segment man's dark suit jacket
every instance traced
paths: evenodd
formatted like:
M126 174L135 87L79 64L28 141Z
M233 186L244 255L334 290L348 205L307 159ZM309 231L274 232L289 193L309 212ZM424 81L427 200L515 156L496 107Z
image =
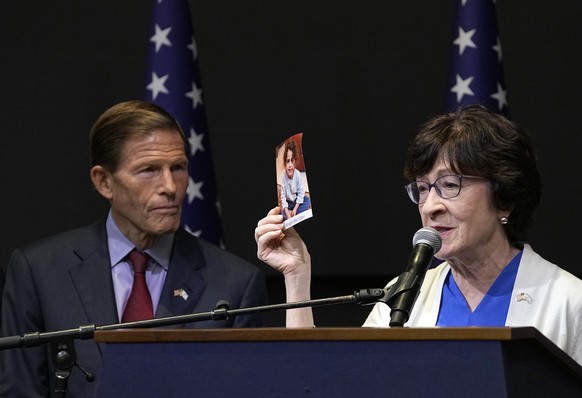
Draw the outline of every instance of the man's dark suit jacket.
M107 325L119 323L115 300L104 219L92 225L63 233L17 250L12 255L7 269L2 308L1 336L12 336L37 331L43 332L75 328L81 325ZM264 276L257 267L180 229L176 234L167 276L155 317L162 317L212 311L219 300L227 300L233 309L263 305L268 303ZM51 362L48 358L48 347L42 346L0 351L0 397L47 397L47 391L53 392L55 379ZM91 397L95 395L102 369L103 346L91 340L75 340L78 364L96 375L96 382L88 383L79 369L73 368L68 384L70 397ZM263 324L259 315L247 315L221 321L207 321L177 326L192 328L259 327ZM182 288L188 295L186 300L173 292ZM152 371L155 372L155 358L152 358Z

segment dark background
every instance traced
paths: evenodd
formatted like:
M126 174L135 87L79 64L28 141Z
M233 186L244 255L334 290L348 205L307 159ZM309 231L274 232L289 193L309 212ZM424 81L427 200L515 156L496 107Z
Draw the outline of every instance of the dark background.
M221 204L227 249L253 262L268 273L273 303L284 300L282 278L256 259L253 232L257 221L276 203L274 147L299 130L304 133L303 146L315 217L297 226L313 256L314 298L348 294L360 288L382 286L405 268L414 232L421 227L416 207L408 201L403 189L402 166L406 144L416 126L442 110L453 17L453 1L319 0L195 0L192 5L207 116ZM89 181L87 139L90 126L101 112L118 101L143 98L151 6L148 0L56 1L0 2L0 115L2 123L2 172L0 262L4 265L14 247L63 230L88 223L105 214L108 205L93 190ZM530 132L538 154L545 192L529 238L535 251L577 275L582 274L575 231L582 223L580 175L582 64L582 3L578 0L541 1L515 0L497 2L509 102L513 120ZM368 310L349 305L317 309L317 325L360 325Z

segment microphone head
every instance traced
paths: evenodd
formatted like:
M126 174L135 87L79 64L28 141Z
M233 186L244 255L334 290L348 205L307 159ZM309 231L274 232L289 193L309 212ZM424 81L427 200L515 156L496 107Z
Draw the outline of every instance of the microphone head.
M440 235L436 229L429 227L423 227L417 231L414 235L412 240L414 248L417 244L423 243L428 245L433 248L434 255L440 250L442 244L442 240Z

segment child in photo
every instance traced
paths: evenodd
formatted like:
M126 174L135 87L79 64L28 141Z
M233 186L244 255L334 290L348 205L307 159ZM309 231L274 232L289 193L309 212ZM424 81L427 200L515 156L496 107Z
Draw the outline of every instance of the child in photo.
M305 189L301 172L296 169L297 151L296 145L293 140L289 140L285 144L283 160L284 162L284 171L281 183L281 198L282 214L285 220L289 219L302 212L310 208L310 201L309 197L305 195Z

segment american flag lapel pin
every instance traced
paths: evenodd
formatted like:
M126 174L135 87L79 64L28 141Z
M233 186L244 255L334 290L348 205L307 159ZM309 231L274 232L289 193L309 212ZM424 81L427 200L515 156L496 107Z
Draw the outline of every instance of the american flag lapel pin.
M175 289L174 292L174 297L181 297L185 302L188 298L188 295L186 291L183 289Z
M529 294L525 292L522 292L516 295L517 302L525 301L529 304L531 304L533 300Z

